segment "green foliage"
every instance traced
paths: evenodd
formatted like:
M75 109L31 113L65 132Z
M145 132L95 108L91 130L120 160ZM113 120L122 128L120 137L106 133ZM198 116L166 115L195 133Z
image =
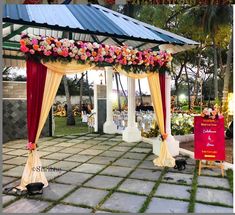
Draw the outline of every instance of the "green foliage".
M229 182L230 188L230 190L233 194L233 170L232 169L228 169L226 172Z

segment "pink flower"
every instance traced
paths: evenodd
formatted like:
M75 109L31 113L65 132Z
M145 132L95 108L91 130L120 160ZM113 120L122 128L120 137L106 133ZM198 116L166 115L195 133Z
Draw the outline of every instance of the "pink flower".
M31 42L32 42L33 45L38 45L38 40L35 38L33 38Z
M49 56L53 53L50 51L46 51L45 49L44 54L45 56Z
M75 59L78 60L79 58L79 56L77 55L75 55Z
M31 53L29 54L34 54L36 52L32 49L31 48L29 52Z
M32 150L36 149L36 144L31 142L30 142L28 143L27 143L26 147L27 149L32 151Z
M25 53L29 51L29 48L25 46L21 46L20 50Z

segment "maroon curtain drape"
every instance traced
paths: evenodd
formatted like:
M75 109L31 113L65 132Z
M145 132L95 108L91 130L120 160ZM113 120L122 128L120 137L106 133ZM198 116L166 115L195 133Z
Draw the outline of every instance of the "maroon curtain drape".
M38 127L40 116L43 97L45 83L47 71L46 67L40 63L36 62L32 60L27 60L26 67L27 65L27 117L28 137L28 141L34 143L35 143L36 134L37 134Z
M166 133L166 106L165 91L165 73L159 73L159 78L161 91L162 103L164 118L164 127Z

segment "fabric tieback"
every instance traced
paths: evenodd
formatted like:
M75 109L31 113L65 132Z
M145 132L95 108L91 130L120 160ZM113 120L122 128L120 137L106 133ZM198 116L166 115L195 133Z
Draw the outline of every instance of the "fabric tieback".
M27 142L26 148L31 151L36 149L36 144L31 142L29 142L28 144Z

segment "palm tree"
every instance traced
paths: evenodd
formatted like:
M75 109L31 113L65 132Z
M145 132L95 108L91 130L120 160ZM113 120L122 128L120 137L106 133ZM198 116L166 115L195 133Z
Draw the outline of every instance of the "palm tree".
M121 102L120 93L118 81L118 73L114 73L115 78L116 82L117 89L118 99L118 108L120 112L121 110Z
M226 71L225 69L224 80L223 92L222 105L222 109L224 116L225 121L225 125L227 125L228 121L228 97L229 85L231 73L232 72L231 65L232 61L233 43L233 33L232 33L229 45L229 49L227 54Z
M88 79L88 73L86 70L86 79L88 90L89 99L91 107L92 107L92 100L91 96L90 87Z
M83 89L83 78L84 74L82 73L81 79L79 80L80 82L80 96L79 109L81 113L82 110L82 103Z
M141 88L140 81L140 79L138 79L138 81L139 91L141 104L143 104L143 100Z
M64 74L63 79L63 80L65 92L67 104L67 125L75 125L75 119L73 113L72 106L70 98L69 90L68 86L68 82L66 77Z
M207 6L205 10L204 14L202 18L202 24L205 32L211 37L213 49L214 67L214 87L215 99L218 99L218 71L217 52L217 47L215 39L215 36L217 32L220 25L229 24L232 22L232 7L228 5L222 6L217 6L213 5L213 0L212 0L212 4Z

